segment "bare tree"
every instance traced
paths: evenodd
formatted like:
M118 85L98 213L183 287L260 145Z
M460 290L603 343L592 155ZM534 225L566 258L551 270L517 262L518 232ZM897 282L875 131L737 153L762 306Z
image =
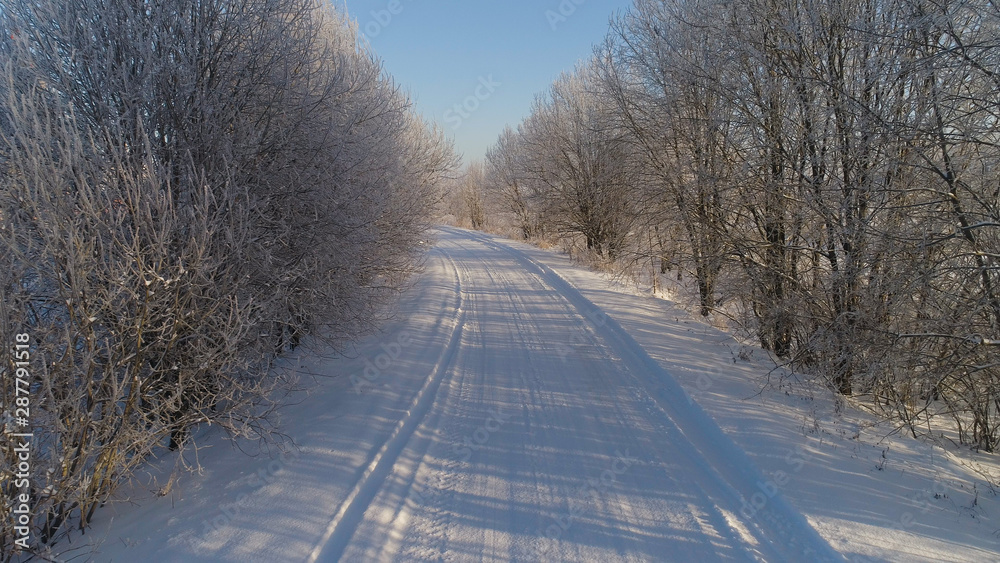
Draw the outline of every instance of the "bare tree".
M952 418L962 440L988 451L1000 444L1000 388L995 353L1000 337L1000 290L996 273L1000 239L1000 207L995 179L998 151L996 90L1000 87L1000 11L983 0L790 1L636 0L634 8L618 19L590 65L556 81L517 130L506 130L488 156L487 185L504 200L527 238L533 219L564 234L578 234L596 251L625 262L621 248L630 248L630 260L642 259L654 276L678 264L693 270L702 314L746 315L744 324L777 359L823 379L840 394L866 396L916 432L918 424L943 415Z
M633 10L614 25L602 58L602 79L609 97L614 101L623 125L643 159L640 166L650 192L638 195L647 205L650 226L661 241L660 230L668 231L673 223L681 224L687 240L682 249L683 261L691 264L698 286L701 313L706 316L716 307L717 283L727 252L725 235L731 212L726 206L729 177L733 175L728 130L731 125L731 111L716 79L722 72L722 45L717 36L685 23L685 16L699 16L699 6L676 3L639 1ZM676 248L663 254L677 255ZM668 256L667 263L677 260Z
M540 202L541 215L552 231L566 235L579 234L585 242L587 248L598 256L613 260L620 256L635 218L629 192L634 169L628 165L631 157L628 144L623 141L623 133L610 118L607 105L597 93L597 84L592 63L579 68L575 74L562 76L545 96L537 98L532 115L522 124L518 142L523 143L520 182L532 184ZM496 179L494 185L507 186L515 176L509 175L506 180Z
M527 156L524 152L525 144L520 137L521 132L507 127L500 136L496 144L488 149L484 174L484 182L488 182L488 191L496 195L507 212L513 216L513 222L523 240L530 240L542 234L538 205L538 194L532 191L532 184L525 174Z
M487 208L486 195L484 191L484 176L482 163L473 162L465 169L458 186L459 193L463 206L463 218L468 218L471 228L477 230L483 230L487 222Z

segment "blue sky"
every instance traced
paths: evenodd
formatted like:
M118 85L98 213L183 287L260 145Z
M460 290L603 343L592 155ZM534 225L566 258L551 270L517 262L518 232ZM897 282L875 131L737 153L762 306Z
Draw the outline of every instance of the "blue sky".
M376 53L382 58L386 69L413 98L417 109L425 118L436 120L455 141L466 162L481 159L506 124L516 125L528 114L535 95L545 90L561 72L571 70L578 61L589 57L593 46L604 39L611 15L632 5L629 0L337 0L338 5L346 5L350 17L356 20Z

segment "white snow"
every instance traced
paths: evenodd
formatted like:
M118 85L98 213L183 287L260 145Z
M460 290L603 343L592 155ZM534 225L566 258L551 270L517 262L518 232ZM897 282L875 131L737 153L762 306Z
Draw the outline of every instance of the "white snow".
M98 561L716 561L720 560L809 561L835 560L962 561L1000 560L996 494L979 471L999 472L994 457L935 446L895 434L849 404L840 407L828 392L802 384L761 388L773 367L758 349L750 360L738 359L733 338L690 317L670 303L613 289L601 276L574 266L562 255L470 231L442 228L421 276L401 300L396 318L381 335L363 341L349 359L305 352L287 359L287 368L318 377L284 412L281 428L297 446L284 453L249 457L209 430L200 432L202 474L181 476L167 495L156 498L138 483L129 493L139 504L115 503L101 510L92 530L72 543ZM163 473L174 461L165 458L152 469Z

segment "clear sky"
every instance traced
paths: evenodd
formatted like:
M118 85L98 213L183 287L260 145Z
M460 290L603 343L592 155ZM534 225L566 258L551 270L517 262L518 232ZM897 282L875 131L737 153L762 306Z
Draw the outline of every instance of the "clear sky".
M424 117L438 122L455 141L466 162L481 159L507 123L515 125L528 115L535 95L545 90L561 72L572 70L577 61L590 57L593 46L604 39L612 15L631 6L631 0L335 0L336 5L346 7L351 18L356 20L374 50L383 60L386 69L413 98L417 109Z

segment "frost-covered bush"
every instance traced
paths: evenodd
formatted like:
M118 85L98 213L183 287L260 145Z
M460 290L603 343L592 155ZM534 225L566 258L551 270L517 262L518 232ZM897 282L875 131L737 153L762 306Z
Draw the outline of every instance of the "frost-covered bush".
M381 306L410 271L442 176L455 165L450 146L410 113L409 104L345 19L315 0L229 0L185 1L44 0L33 3L0 1L0 289L1 396L5 411L13 398L11 344L16 333L31 336L32 534L40 551L73 527L85 527L96 509L158 448L184 448L192 425L219 424L235 436L266 436L269 414L289 381L269 367L274 356L311 334L335 346L373 326ZM9 502L0 507L0 553L14 554ZM1 440L3 484L9 489L13 439Z

